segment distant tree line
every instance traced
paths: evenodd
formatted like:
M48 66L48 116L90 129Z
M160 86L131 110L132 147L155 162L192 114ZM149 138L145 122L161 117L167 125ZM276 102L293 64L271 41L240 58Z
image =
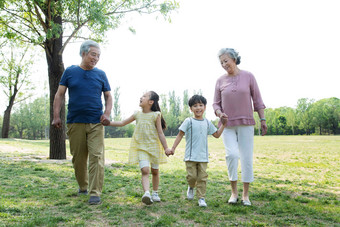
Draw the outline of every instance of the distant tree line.
M321 135L340 134L340 99L334 97L330 98L327 98L316 101L312 99L304 98L298 99L297 106L295 109L290 107L282 107L274 109L269 108L265 110L265 115L267 120L268 132L269 135L307 135L316 134Z
M321 135L340 134L340 99L333 97L316 101L306 98L299 99L296 108L286 107L274 108L269 108L265 109L268 131L267 135L307 135L316 134ZM20 106L14 107L10 124L9 137L13 138L34 139L49 139L49 100L47 96L37 98L32 102L27 103L22 102ZM174 91L161 95L160 99L161 110L167 124L167 128L164 132L166 136L177 136L179 125L188 117L192 115L188 106L189 93L186 89L181 97L177 96ZM130 124L124 127L105 127L105 138L131 137L134 130L135 124ZM119 102L120 93L119 87L112 90L113 101L112 120L116 121L121 120L121 112ZM259 120L257 114L253 113L256 120L255 135L259 135ZM218 125L218 119L212 119L214 124ZM202 91L194 91L193 94L202 94ZM0 116L0 120L3 121L3 116Z

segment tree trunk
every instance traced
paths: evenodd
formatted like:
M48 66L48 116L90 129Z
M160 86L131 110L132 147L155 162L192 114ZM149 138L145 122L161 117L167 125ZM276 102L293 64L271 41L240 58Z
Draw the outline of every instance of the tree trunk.
M322 131L321 124L319 126L319 135L322 135Z
M9 133L10 121L10 114L11 110L10 110L9 106L8 106L5 111L4 114L3 122L2 127L2 138L8 138Z
M64 71L64 66L63 64L62 53L59 52L62 48L62 34L60 34L59 38L53 38L46 40L45 45L45 50L48 67L49 86L50 94L50 126L53 119L53 106L54 98L58 88L61 77ZM62 128L58 129L52 126L50 128L50 159L66 159L65 129L65 104L62 104L60 116L62 123ZM61 18L62 17L58 16L53 19L54 23L62 24Z
M14 93L10 98L9 103L4 113L3 123L2 128L2 138L8 138L9 134L10 122L11 111L14 104L15 97L17 93L17 90L15 89Z

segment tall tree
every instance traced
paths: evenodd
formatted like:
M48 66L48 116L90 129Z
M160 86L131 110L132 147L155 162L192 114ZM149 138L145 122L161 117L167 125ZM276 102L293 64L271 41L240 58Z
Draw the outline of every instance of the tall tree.
M177 134L178 130L179 122L180 110L181 112L180 105L180 98L176 96L175 91L171 91L173 92L169 92L169 98L168 96L169 104L169 110L166 116L164 117L167 123L167 130L166 130L168 135L172 136L176 134Z
M300 122L300 128L305 130L307 135L311 134L312 130L312 122L311 111L311 107L315 100L306 98L302 98L298 100L298 102L296 112L299 120Z
M29 112L30 110L28 126L30 130L31 135L30 135L32 139L38 139L36 138L42 139L44 135L45 129L47 123L46 120L48 117L46 111L46 104L47 106L46 99L48 97L41 97L36 99L31 103L29 105Z
M28 56L29 48L28 46L23 46L22 49L19 47L14 47L14 45L18 45L20 44L9 43L9 48L2 47L0 51L0 84L3 88L3 91L8 100L8 104L4 112L4 115L2 127L2 138L8 138L10 126L11 111L15 103L22 101L31 96L30 92L33 88L29 80L30 70L33 63L32 56Z
M326 116L327 107L326 103L326 99L322 99L314 103L313 104L311 108L312 124L313 126L319 129L319 135L322 135L323 129L324 131L327 127L328 120Z
M22 104L18 107L13 110L13 114L11 119L12 121L11 125L13 126L10 132L11 135L18 136L21 138L36 139L43 139L45 136L45 129L48 124L48 112L46 111L48 107L48 96L44 95L36 99L31 102Z
M331 134L329 133L337 134L338 128L339 130L340 116L340 99L333 97L331 98L323 99L316 101L318 102L313 103L311 110L311 114L313 118L313 124L314 126L319 128L319 133L321 136L323 129L326 133Z
M146 14L159 13L167 19L170 12L178 7L178 3L174 0L136 0L132 1L124 0L82 0L72 1L50 0L25 0L23 1L11 0L0 1L0 34L6 38L16 39L42 47L45 51L48 68L50 99L50 124L53 118L53 102L64 68L62 54L67 45L72 39L90 38L101 42L106 31L117 28L126 14L135 13ZM65 106L63 106L60 115L63 122L63 126L61 130L50 126L50 159L66 159L65 130Z
M340 99L335 97L331 97L333 98L329 98L327 104L328 110L327 114L329 121L330 129L334 135L340 133Z
M116 87L113 91L113 120L116 121L120 121L121 119L121 113L119 101L120 95L120 87ZM119 127L105 127L105 131L106 137L123 137L125 133L124 126L123 128Z
M189 95L188 90L186 90L183 92L183 96L182 109L179 119L181 124L186 118L187 118L191 116L190 109L188 103L189 99Z
M30 104L24 103L18 107L15 107L11 118L13 130L11 130L11 136L22 139L24 138L28 138L28 136L26 137L28 129L29 120L30 116L29 105Z
M121 112L119 103L120 93L120 87L116 87L113 92L113 115L114 115L113 119L116 121L120 121L121 119Z

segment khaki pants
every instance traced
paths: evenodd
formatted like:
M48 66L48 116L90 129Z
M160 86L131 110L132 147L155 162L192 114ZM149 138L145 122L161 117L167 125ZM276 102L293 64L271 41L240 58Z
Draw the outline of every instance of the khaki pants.
M89 184L89 192L90 196L100 196L102 191L104 176L104 128L102 124L73 123L71 124L67 124L68 129L66 134L69 136L70 150L73 157L72 161L75 172L75 176L77 180L80 190L87 190ZM89 158L89 163L86 162Z
M209 163L186 161L187 179L188 183L191 188L197 188L197 192L196 194L198 199L203 198L205 198L206 192L206 183L208 176L207 171L206 173L207 165Z

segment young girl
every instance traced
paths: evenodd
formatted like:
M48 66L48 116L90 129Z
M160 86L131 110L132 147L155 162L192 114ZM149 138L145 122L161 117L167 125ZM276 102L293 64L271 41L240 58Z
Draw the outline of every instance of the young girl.
M166 163L166 157L162 149L162 145L166 153L170 153L171 151L167 144L163 131L166 127L166 124L160 112L160 108L158 102L160 97L153 91L148 91L140 99L140 103L139 105L142 109L142 111L137 111L131 116L123 121L111 122L109 124L110 126L121 127L126 125L136 120L136 125L130 146L129 159L130 164L139 164L142 175L142 184L144 192L145 192L142 198L142 202L148 205L152 204L154 202L160 202L160 198L158 194L159 178L159 164ZM149 168L151 162L152 183L153 189L152 195L150 195L149 186ZM106 126L109 122L101 122Z

